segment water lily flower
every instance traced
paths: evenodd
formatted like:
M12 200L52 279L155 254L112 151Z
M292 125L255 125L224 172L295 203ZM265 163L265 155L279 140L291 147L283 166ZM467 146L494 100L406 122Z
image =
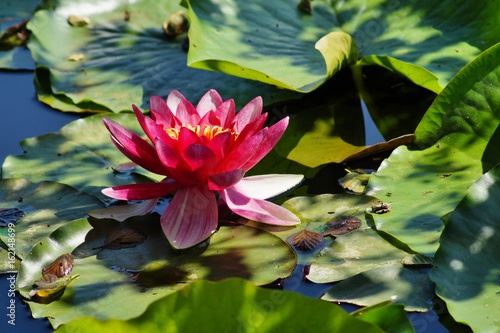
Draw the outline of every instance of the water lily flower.
M268 175L244 177L245 173L259 162L276 144L283 134L288 124L288 116L268 128L263 126L268 114L262 112L262 99L258 96L236 113L233 99L223 100L215 90L207 91L195 108L180 92L173 90L165 100L155 95L150 100L150 117L145 116L137 106L133 105L133 110L149 142L123 126L107 118L103 118L104 124L111 134L111 139L118 149L133 162L154 173L166 176L161 182L132 184L107 188L102 191L107 196L123 200L145 200L138 209L132 209L133 214L141 210L150 211L159 198L174 192L173 198L160 219L162 229L172 246L179 249L191 247L205 240L218 228L218 199L222 199L233 212L243 217L268 224L287 226L300 223L299 218L288 210L269 201L265 200L295 186L303 180L303 175Z

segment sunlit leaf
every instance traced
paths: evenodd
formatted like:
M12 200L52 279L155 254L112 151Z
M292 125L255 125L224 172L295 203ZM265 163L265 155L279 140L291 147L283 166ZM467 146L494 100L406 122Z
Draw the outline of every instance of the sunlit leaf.
M241 279L230 279L216 283L203 281L195 282L181 290L151 304L141 316L127 321L111 319L102 321L89 317L81 318L60 327L56 332L61 333L77 331L84 332L135 332L151 330L159 332L173 331L178 332L194 332L202 330L208 332L274 332L278 331L295 332L343 332L360 331L368 333L383 332L377 325L363 320L357 316L351 316L338 306L295 293L259 288ZM399 321L409 323L399 310L399 319L393 322L402 325ZM396 316L396 311L389 311L392 317Z
M311 15L305 14L297 9L297 3L285 1L264 1L250 2L234 0L216 1L189 0L188 4L191 23L189 62L191 66L216 70L301 91L311 91L344 66L356 59L356 49L359 49L360 65L377 65L402 74L417 84L437 93L468 62L499 40L494 28L497 23L497 3L483 0L480 5L470 2L437 1L401 2L359 0L346 2L313 1Z
M500 44L497 44L468 65L456 76L436 99L420 123L415 133L415 143L408 147L398 147L370 178L366 193L388 203L392 210L386 214L368 214L377 230L394 243L404 243L414 251L432 257L438 246L438 240L444 226L441 217L452 211L463 197L468 187L493 165L499 161L498 151L492 148L500 144L497 127L500 122L500 95L498 94L500 69L497 59L500 53Z
M147 0L133 1L121 0L107 3L97 0L83 2L75 0L59 0L55 10L39 10L27 26L33 33L28 45L36 64L35 81L38 97L41 101L57 109L76 112L118 112L131 109L133 103L145 109L149 108L149 98L153 95L166 96L173 89L180 90L188 99L196 101L210 88L218 90L225 99L233 98L240 107L258 95L262 95L266 105L295 96L289 92L271 86L218 73L188 68L186 64L187 52L187 42L185 34L172 38L167 38L162 29L163 22L182 8L177 0ZM81 61L68 61L69 56L81 54Z
M42 304L47 304L60 298L64 292L69 283L75 279L79 277L79 275L76 275L59 278L55 275L49 274L50 275L45 275L40 279L36 280L33 285L33 289L29 292L28 297L29 299Z
M15 240L16 255L22 259L30 250L32 246L46 237L59 227L73 220L87 215L87 211L103 207L102 203L90 195L80 192L69 186L52 182L43 182L35 184L23 179L5 179L0 181L0 207L15 207L26 215L12 228ZM9 227L0 227L0 238L5 244L9 243Z
M497 318L497 310L500 306L500 267L498 263L498 258L500 239L500 219L498 213L498 208L500 204L500 166L499 164L476 182L468 191L466 196L450 216L440 239L440 246L434 259L434 267L431 273L431 279L436 285L436 294L446 302L448 310L456 321L469 325L474 331L491 332L500 330L500 324Z

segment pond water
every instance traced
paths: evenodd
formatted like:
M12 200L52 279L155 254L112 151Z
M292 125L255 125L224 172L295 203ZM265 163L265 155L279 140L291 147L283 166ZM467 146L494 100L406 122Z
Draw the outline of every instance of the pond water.
M23 139L57 131L66 124L78 118L78 115L64 113L50 109L37 100L34 89L32 72L18 72L0 71L0 159L1 163L8 154L22 154L19 143ZM9 278L12 274L0 275L0 329L1 333L16 332L52 332L52 328L46 319L33 319L28 308L19 297L13 297L9 292ZM296 291L312 297L318 297L326 290L327 286L303 282L300 266L286 282L284 288L287 290ZM437 315L434 311L424 314L408 314L417 332L449 332L440 323ZM373 144L384 140L376 128L364 109L367 144ZM15 303L15 326L8 323L9 304L13 299ZM345 310L350 311L357 309L354 306L344 305Z

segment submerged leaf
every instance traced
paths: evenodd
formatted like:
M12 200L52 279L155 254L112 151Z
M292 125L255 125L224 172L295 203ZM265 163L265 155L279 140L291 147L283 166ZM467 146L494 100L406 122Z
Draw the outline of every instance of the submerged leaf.
M95 249L99 248L108 249L118 249L134 247L137 245L142 243L148 237L145 233L135 228L129 227L120 227L113 230L107 234L104 245L94 248Z
M302 251L310 251L317 247L318 245L324 241L322 234L305 229L304 229L298 233L292 238L291 243L297 250Z
M356 217L352 216L348 216L346 217L342 217L336 218L325 224L326 229L323 233L323 237L328 235L331 236L342 235L350 232L361 227L362 223L360 219Z

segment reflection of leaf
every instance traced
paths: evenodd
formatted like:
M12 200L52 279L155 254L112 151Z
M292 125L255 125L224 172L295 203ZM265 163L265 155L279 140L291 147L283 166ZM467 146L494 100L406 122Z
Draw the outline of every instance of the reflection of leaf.
M54 260L51 264L45 267L42 271L42 275L44 276L48 275L52 275L58 278L60 278L70 274L72 269L74 265L74 260L73 256L69 253L65 253L60 256Z

